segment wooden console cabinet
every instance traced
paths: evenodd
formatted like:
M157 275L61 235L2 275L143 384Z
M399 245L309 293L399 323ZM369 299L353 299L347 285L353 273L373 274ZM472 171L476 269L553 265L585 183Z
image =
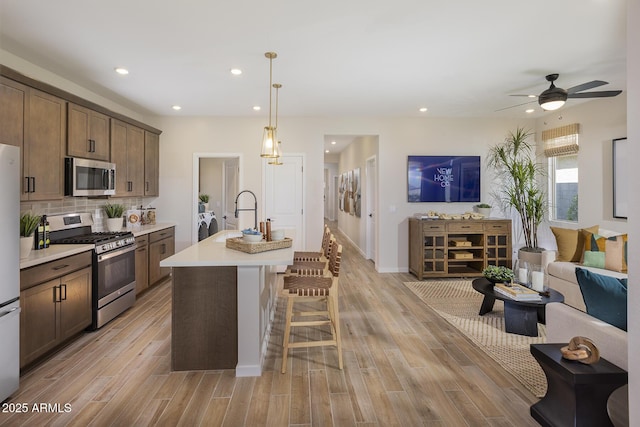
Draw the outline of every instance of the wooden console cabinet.
M458 220L427 219L409 218L409 271L419 279L438 277L474 277L481 276L484 268L489 265L494 265L511 267L512 263L511 256L511 220L506 219Z

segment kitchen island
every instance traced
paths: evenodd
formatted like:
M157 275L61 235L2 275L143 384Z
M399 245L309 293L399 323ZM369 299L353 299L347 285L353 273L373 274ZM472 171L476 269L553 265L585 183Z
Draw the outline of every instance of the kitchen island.
M275 312L277 296L277 266L291 264L293 259L292 247L251 254L227 248L225 244L223 231L193 245L161 262L161 267L172 267L172 331L171 368L175 371L189 370L236 369L236 376L260 376Z

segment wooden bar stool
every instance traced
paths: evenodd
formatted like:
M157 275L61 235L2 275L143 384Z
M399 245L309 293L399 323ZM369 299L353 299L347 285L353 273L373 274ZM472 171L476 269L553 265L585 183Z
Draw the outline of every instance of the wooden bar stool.
M322 276L293 275L284 277L284 291L287 298L287 304L283 342L282 373L286 372L288 352L290 348L325 346L333 346L337 347L339 368L343 369L339 314L339 273L342 251L342 247L334 239L327 268ZM291 328L297 327L320 326L329 324L331 332L331 339L300 342L290 342ZM308 301L326 303L326 310L294 312L294 303L299 302L310 302ZM303 319L311 316L320 317L320 320ZM295 318L302 318L299 320L292 320Z
M322 261L326 262L328 258L327 254L329 249L331 236L331 232L328 226L325 225L324 231L323 233L321 250L320 252L308 251L294 251L294 263L297 261Z
M330 234L330 238L328 244L324 245L326 248L324 251L324 256L326 257L326 261L303 261L294 259L294 263L288 266L285 272L286 275L296 275L300 274L307 275L313 275L320 276L324 274L324 270L327 269L328 264L328 260L330 256L333 241L335 241L333 234Z

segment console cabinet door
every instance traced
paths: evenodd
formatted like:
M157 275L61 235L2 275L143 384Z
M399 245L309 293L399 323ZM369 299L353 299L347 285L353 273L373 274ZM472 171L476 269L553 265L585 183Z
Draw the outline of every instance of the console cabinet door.
M28 88L5 77L0 77L0 143L22 147L24 139L24 114Z
M144 154L145 162L144 166L145 180L144 196L159 196L159 135L146 131L145 132L145 141Z
M109 139L110 125L110 118L105 115L81 106L70 103L68 105L68 136L67 153L69 156L86 158L105 161L109 161L110 157L110 143Z
M136 289L136 294L140 294L149 287L149 262L148 239L146 235L144 236L136 237L136 244L137 246L135 254L135 267Z
M66 101L34 89L30 89L26 120L26 126L23 161L22 200L49 200L62 199L64 195L64 157L66 142Z
M62 277L60 280L61 289L59 317L60 327L60 339L61 341L76 334L92 324L92 320L91 291L92 269L89 267Z
M20 297L21 310L20 317L20 367L24 366L55 346L58 342L59 326L56 319L59 306L56 302L59 298L59 279L55 279L22 291Z
M144 196L144 130L112 118L111 123L111 162L116 163L116 197L123 197Z

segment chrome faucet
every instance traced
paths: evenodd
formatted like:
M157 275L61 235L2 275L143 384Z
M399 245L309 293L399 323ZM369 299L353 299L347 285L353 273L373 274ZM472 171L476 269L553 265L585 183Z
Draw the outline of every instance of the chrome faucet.
M257 217L257 200L256 196L252 191L248 190L243 190L236 196L235 203L235 210L234 215L237 219L239 215L239 211L254 211L254 228L256 231L258 226ZM252 209L239 209L238 206L238 200L241 194L245 193L245 192L249 193L253 196L254 200L254 208Z

